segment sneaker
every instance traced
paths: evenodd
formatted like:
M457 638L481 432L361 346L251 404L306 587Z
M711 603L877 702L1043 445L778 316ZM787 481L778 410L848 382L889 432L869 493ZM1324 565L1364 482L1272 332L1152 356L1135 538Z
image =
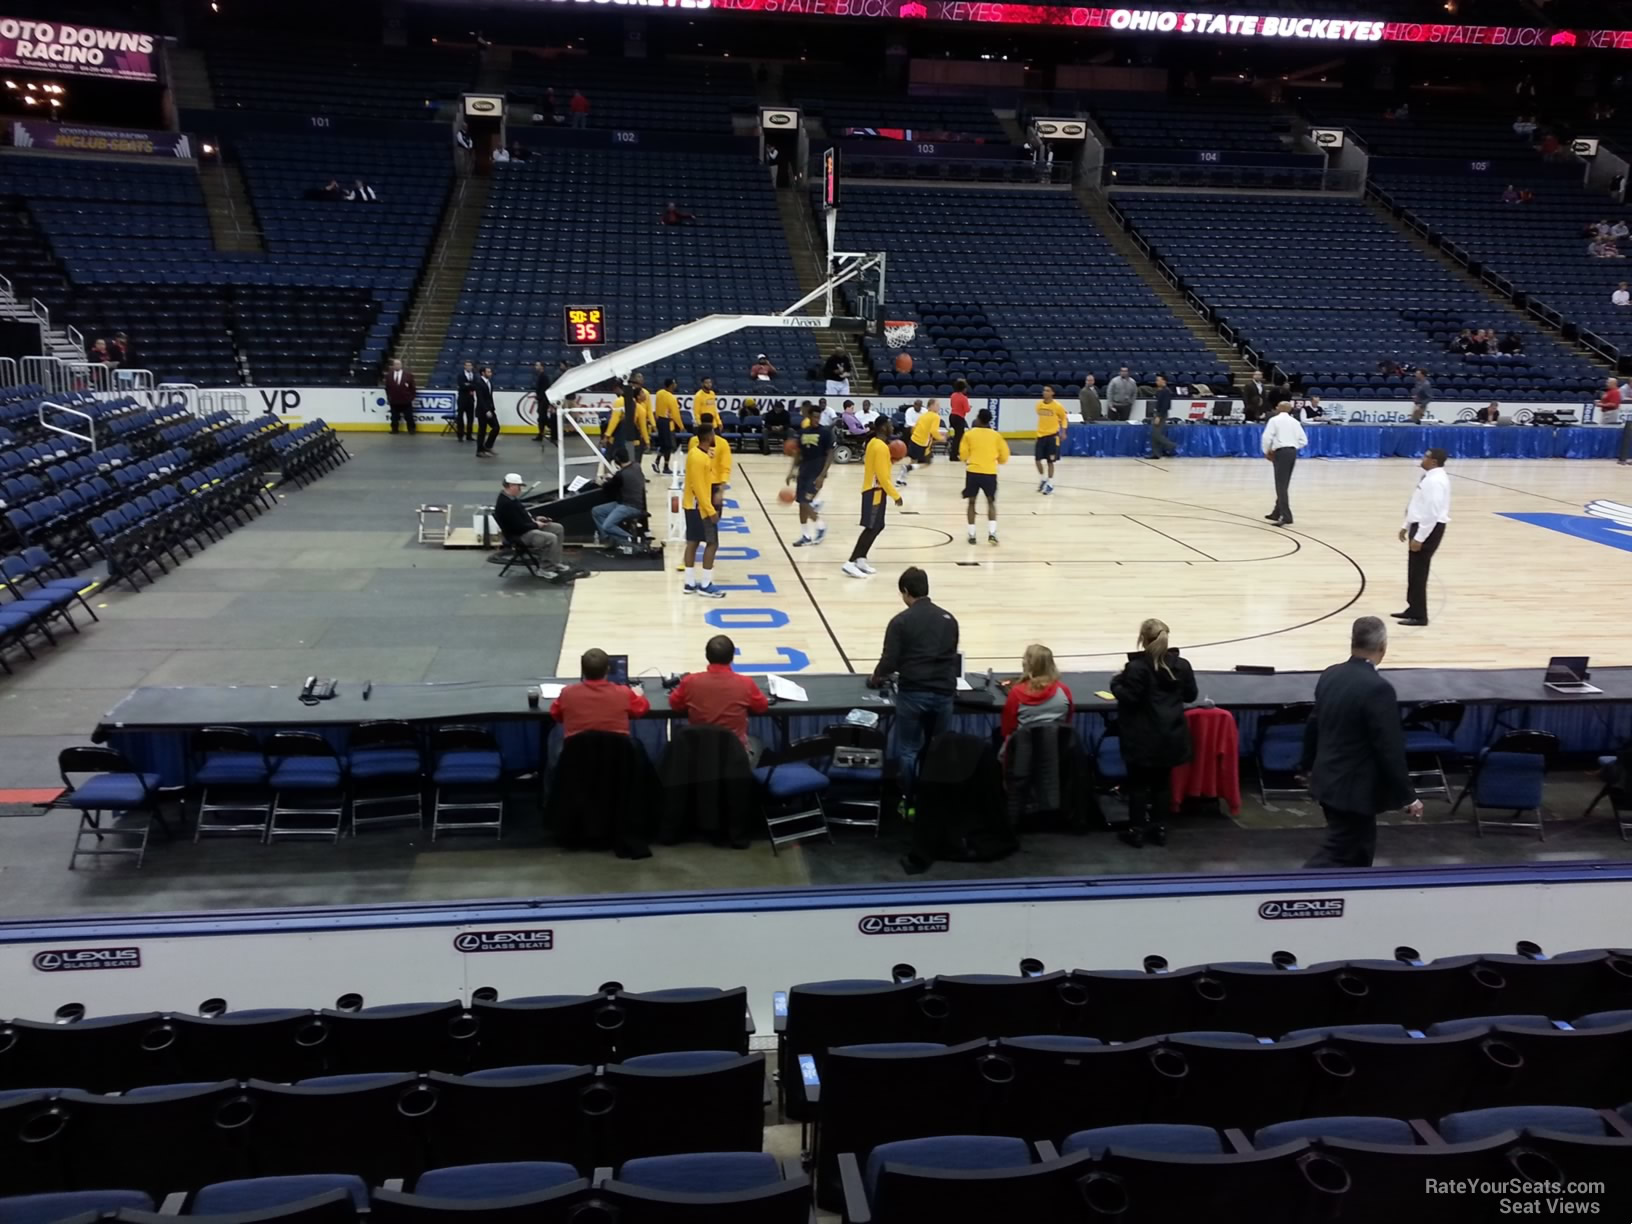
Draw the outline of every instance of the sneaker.
M1038 492L1043 493L1047 491L1048 483L1046 480L1040 480L1038 486Z
M823 527L818 529L817 533L813 542L816 544L822 543L828 531Z
M683 585L682 592L684 594L695 594L699 589L696 584L688 583Z
M977 542L976 532L970 531L967 536L967 540L968 544L973 545Z
M995 533L989 533L988 538L989 544L994 545L999 544L999 536Z
M841 568L841 572L848 576L856 578L863 578L867 576L865 571L860 568L857 562L847 561Z
M877 570L867 559L863 558L855 562L856 566L866 575L872 575L876 574Z
M1136 848L1142 848L1145 843L1144 832L1139 826L1127 825L1118 831L1118 839L1130 846Z
M1051 495L1054 490L1053 484L1045 481L1042 491L1045 495Z
M711 584L707 586L699 586L695 593L702 597L714 599L722 599L726 597L725 592Z
M1145 832L1145 840L1150 844L1158 846L1167 846L1167 835L1164 825L1151 825Z
M802 536L793 543L793 547L811 546L818 541L806 536Z

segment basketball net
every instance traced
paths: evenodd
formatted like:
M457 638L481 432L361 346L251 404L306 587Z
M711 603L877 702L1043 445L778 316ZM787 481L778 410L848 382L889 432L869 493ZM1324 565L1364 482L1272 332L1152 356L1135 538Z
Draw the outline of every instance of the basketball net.
M888 346L892 349L902 349L912 342L916 336L916 322L910 321L887 320L884 324L883 335Z

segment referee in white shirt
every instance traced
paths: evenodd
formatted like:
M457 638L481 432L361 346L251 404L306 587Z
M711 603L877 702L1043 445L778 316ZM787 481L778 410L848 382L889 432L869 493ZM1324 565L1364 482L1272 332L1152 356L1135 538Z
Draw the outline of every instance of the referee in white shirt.
M1424 473L1411 497L1398 539L1409 544L1407 609L1393 615L1404 626L1425 626L1429 623L1427 611L1427 587L1431 561L1443 538L1446 524L1450 521L1451 495L1448 476L1444 469L1447 453L1441 448L1430 448L1425 453L1420 465Z
M1294 522L1288 499L1289 486L1298 453L1308 442L1307 436L1301 425L1290 413L1291 399L1283 399L1277 405L1262 434L1262 448L1266 459L1272 462L1276 499L1273 511L1264 518L1277 525L1288 526Z

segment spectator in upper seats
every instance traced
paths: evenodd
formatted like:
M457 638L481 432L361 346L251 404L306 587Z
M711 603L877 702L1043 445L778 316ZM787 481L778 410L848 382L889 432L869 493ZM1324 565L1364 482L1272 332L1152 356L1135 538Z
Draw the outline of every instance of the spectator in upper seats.
M1006 740L1021 728L1054 723L1070 723L1074 712L1074 700L1070 689L1063 682L1051 651L1048 647L1033 643L1024 651L1021 675L1010 687L1001 719L1002 734Z
M1625 258L1611 239L1604 237L1595 237L1588 245L1587 252L1591 257L1600 258Z
M548 87L539 104L538 121L550 125L562 123L564 117L557 114L557 104L553 87Z
M1534 202L1534 193L1528 188L1522 188L1519 193L1519 204L1528 204Z
M345 195L346 200L352 202L378 202L377 192L370 186L358 178Z
M1109 402L1111 420L1126 421L1130 419L1133 406L1138 397L1138 385L1130 375L1129 366L1122 365L1117 376L1107 385L1107 398Z
M339 201L342 197L342 191L336 179L332 178L323 185L309 189L305 194L305 199L323 202L332 202Z
M1502 195L1502 202L1509 204L1516 204L1520 202L1520 198L1519 193L1515 185L1510 183L1507 186Z
M129 342L128 335L123 331L116 333L109 348L109 359L112 364L123 367L135 366L135 351Z
M697 220L696 214L680 209L675 201L669 201L661 217L661 223L666 226L672 226L686 224Z
M581 682L565 688L550 707L550 716L561 727L565 738L587 731L600 731L628 735L630 719L640 717L649 711L651 704L636 685L616 685L609 682L610 659L605 651L593 647L581 656Z
M493 164L507 164L512 160L511 155L508 149L501 144L493 150L492 158Z
M1632 233L1624 219L1618 219L1609 227L1608 237L1616 242L1624 240Z
M571 113L571 127L579 129L586 128L591 107L588 98L579 90L575 89L569 102L569 109Z
M1471 329L1464 328L1448 343L1448 350L1453 353L1464 354L1470 352L1473 336Z
M1434 393L1434 389L1425 370L1417 369L1412 394L1413 407L1410 420L1414 423L1422 423L1427 418Z
M1613 293L1611 299L1612 305L1619 307L1626 307L1632 304L1632 291L1629 291L1629 285L1627 281L1621 281Z
M749 379L769 382L778 376L778 372L775 366L764 353L759 353L749 371Z
M1544 158L1553 158L1560 152L1560 143L1556 133L1548 132L1543 139L1538 150Z
M106 339L98 338L92 343L88 355L91 362L98 363L112 363Z
M762 750L760 742L748 734L748 716L768 713L768 696L752 677L737 673L731 668L737 650L729 636L715 635L705 645L706 672L686 674L668 696L669 709L677 714L686 715L690 726L720 726L730 731L743 743L752 765L757 762Z
M1500 354L1507 356L1513 356L1522 355L1522 339L1514 332L1510 331L1502 338L1497 347Z

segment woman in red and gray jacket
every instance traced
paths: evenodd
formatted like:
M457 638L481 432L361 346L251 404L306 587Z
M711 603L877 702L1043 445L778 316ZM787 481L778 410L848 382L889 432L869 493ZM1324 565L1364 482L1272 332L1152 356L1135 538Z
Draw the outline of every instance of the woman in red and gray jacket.
M1006 740L1022 727L1058 722L1069 722L1075 712L1071 690L1061 681L1051 650L1045 646L1034 644L1027 648L1022 661L1022 675L1010 688L1001 723L1002 734Z

